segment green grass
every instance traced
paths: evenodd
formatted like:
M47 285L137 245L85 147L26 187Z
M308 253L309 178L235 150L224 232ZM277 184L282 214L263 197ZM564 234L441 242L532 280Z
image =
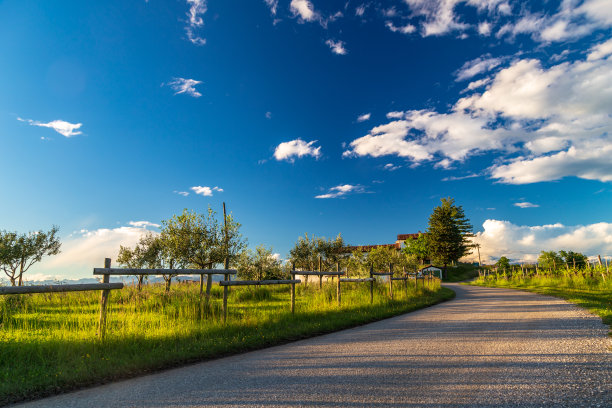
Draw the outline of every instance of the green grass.
M478 267L471 264L459 264L456 266L447 266L447 278L443 280L446 282L457 282L462 281L473 278L478 277Z
M102 342L95 337L99 310L99 292L76 292L61 294L43 294L0 297L0 405L136 375L164 368L256 349L346 328L404 313L452 298L455 293L438 285L429 289L403 288L403 284L394 284L395 300L388 299L387 286L382 283L375 288L374 303L370 305L368 284L343 284L341 309L337 305L335 284L326 284L321 291L315 283L307 287L300 285L296 289L296 314L289 313L289 286L232 288L228 301L229 311L227 325L221 321L222 288L213 286L211 305L207 308L200 298L198 284L176 284L168 295L164 294L162 286L154 285L145 287L141 293L130 287L111 292L106 339Z
M525 290L533 292L562 298L578 305L601 317L603 322L608 325L612 325L612 283L609 277L605 283L599 276L591 277L578 274L569 276L547 277L531 277L525 278L516 276L508 279L491 275L486 278L481 278L469 284L492 287L500 287Z

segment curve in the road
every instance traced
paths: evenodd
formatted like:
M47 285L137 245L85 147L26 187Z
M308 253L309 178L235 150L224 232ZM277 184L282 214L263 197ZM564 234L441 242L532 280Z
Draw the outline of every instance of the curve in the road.
M426 309L359 327L276 347L198 364L28 403L24 407L100 407L299 406L399 407L548 406L612 406L612 356L607 328L600 319L560 299L519 291L448 284L458 294L454 300Z

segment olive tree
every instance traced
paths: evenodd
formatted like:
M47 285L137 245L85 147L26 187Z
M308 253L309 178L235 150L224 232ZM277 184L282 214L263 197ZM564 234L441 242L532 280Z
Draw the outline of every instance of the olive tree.
M36 231L25 234L4 231L0 232L0 267L9 279L12 286L22 286L23 282L23 275L29 270L31 266L41 261L46 256L57 255L60 251L61 244L57 234L59 230L58 226L54 226L48 231Z

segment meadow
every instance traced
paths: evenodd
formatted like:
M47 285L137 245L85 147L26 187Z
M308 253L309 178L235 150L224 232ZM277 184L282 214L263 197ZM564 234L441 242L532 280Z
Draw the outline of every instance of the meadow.
M612 325L612 281L604 267L595 267L589 270L583 270L561 269L547 273L534 275L533 273L525 274L517 272L509 274L499 273L480 277L469 284L492 287L500 287L525 290L541 294L562 298L578 305L601 317L605 324Z
M411 283L406 290L403 282L394 284L394 300L389 300L387 283L379 282L375 285L374 303L370 304L369 286L365 284L342 284L342 307L337 306L335 283L326 283L321 290L312 280L309 286L296 286L296 313L290 314L290 295L288 286L232 288L228 299L229 311L227 322L223 323L221 314L222 288L214 285L209 306L200 296L198 283L176 283L168 294L162 285L146 285L140 292L131 286L112 291L109 305L106 337L102 342L96 336L99 313L100 291L6 296L0 297L0 405L142 374L161 369L275 345L362 324L425 307L453 297L455 292L440 286L437 280L428 287L415 289Z

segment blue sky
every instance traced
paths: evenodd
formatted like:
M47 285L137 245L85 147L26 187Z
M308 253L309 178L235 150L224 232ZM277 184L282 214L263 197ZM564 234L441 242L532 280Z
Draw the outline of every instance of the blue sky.
M471 219L487 260L505 255L517 260L530 260L542 249L574 249L593 255L612 255L612 220L610 216L612 169L612 8L606 0L527 2L496 0L445 1L199 0L179 1L53 2L0 0L0 150L2 154L0 229L24 231L60 226L64 253L40 264L32 274L87 277L105 256L114 257L119 244L132 245L141 233L186 208L204 212L208 205L220 212L223 200L240 223L251 246L265 244L284 256L303 232L329 237L341 233L350 244L393 243L396 234L426 230L428 216L441 197L453 196Z

